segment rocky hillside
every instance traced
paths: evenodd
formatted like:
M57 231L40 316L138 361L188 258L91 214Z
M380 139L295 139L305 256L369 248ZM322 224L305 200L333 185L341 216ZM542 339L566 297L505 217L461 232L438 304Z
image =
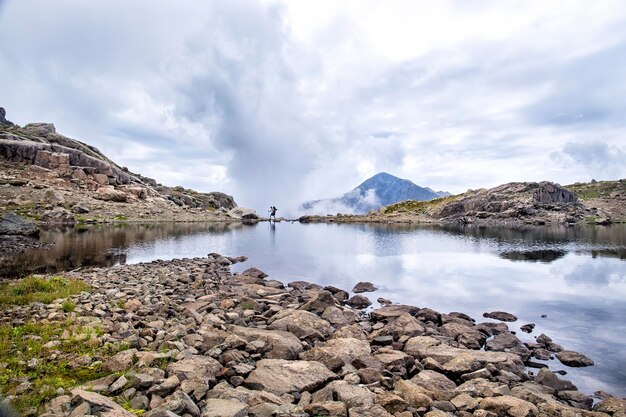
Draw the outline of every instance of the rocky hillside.
M57 133L54 125L47 123L32 123L21 127L6 120L4 109L0 108L0 212L13 211L39 220L50 221L68 220L71 216L93 221L120 220L200 220L217 218L237 206L232 197L221 192L201 193L179 187L166 187L149 178L130 172L127 168L119 166L94 147Z
M565 188L552 182L540 182L508 183L489 189L470 190L462 194L444 197L428 201L406 201L390 205L373 214L366 216L340 216L329 220L343 222L371 221L376 222L468 223L487 224L507 224L511 225L528 224L566 224L581 223L604 224L626 221L626 181L619 181L578 184ZM309 216L301 219L303 221L330 221L326 218Z
M348 211L362 214L372 210L377 210L381 207L390 205L401 201L410 200L424 201L450 195L446 192L436 192L429 188L421 187L408 180L399 178L384 172L381 172L368 179L349 192L338 198L311 201L303 204L303 210L320 214L326 214L329 210L340 211Z

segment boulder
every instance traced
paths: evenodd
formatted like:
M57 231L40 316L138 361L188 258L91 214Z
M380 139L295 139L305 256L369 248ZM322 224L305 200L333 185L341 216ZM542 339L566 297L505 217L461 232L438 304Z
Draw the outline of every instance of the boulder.
M72 212L76 213L77 214L85 214L90 212L89 208L83 203L76 203L72 208Z
M329 322L310 312L302 310L295 310L289 309L280 312L273 317L269 324L268 329L284 331L292 333L301 339L305 339L324 340L332 335L334 331Z
M240 207L236 207L228 211L227 215L233 219L250 220L255 220L259 218L259 217L254 209Z
M136 359L137 349L128 349L117 353L105 361L103 365L103 369L110 372L122 372L130 369Z
M111 186L102 187L98 188L95 198L106 201L117 202L127 202L128 198L128 194L122 191L116 190Z
M388 412L380 405L375 404L369 407L357 407L350 409L348 413L348 417L393 417L393 415Z
M569 381L560 379L552 372L546 368L542 368L538 373L535 379L536 383L549 387L556 391L568 391L577 390L577 387Z
M346 304L354 308L361 309L367 308L368 306L372 305L372 303L367 297L359 295L355 295L346 301Z
M418 408L422 407L429 408L432 403L432 399L424 393L423 389L417 385L409 381L400 379L395 383L394 388L395 392L412 407Z
M499 311L495 311L493 312L487 312L483 313L483 317L508 322L513 322L517 321L517 317L515 315L505 312Z
M54 209L50 210L44 212L41 219L43 223L64 224L75 224L75 219L74 214L68 210L62 207L55 207Z
M352 290L353 294L354 293L373 292L379 289L373 285L371 282L360 282L356 284Z
M393 318L399 317L401 315L405 313L415 316L420 310L418 307L411 306L398 304L392 304L370 312L370 316L372 320L377 321L388 321Z
M95 392L90 392L77 388L71 391L73 397L72 402L75 403L84 402L90 404L91 413L103 417L137 417L132 412L127 411L111 399Z
M279 395L295 392L313 391L319 388L329 381L338 377L321 363L312 361L293 361L278 359L263 359L257 363L256 369L252 371L243 384L249 388L266 391Z
M499 416L524 417L536 417L539 413L537 407L532 403L507 395L485 398L480 401L480 407L481 409L495 413Z
M556 354L557 359L562 363L567 366L576 367L585 367L594 365L594 361L582 354L577 352L571 351L561 351Z
M370 345L366 341L353 338L338 338L328 340L324 346L317 346L300 354L300 359L320 362L327 366L330 370L336 370L348 364L351 364L354 359L371 355L371 350Z
M246 417L248 414L248 404L235 400L224 400L216 398L210 398L205 401L201 417Z
M61 205L65 204L65 199L62 194L58 191L50 189L46 190L43 197L43 201L49 204L56 205Z
M35 236L39 235L39 229L35 225L35 224L13 213L6 213L0 220L0 235L14 235L31 236Z
M429 370L425 370L420 372L411 379L411 383L412 382L430 391L451 391L457 388L455 383L443 374L435 371Z
M313 403L309 404L304 407L304 411L308 413L307 415L320 416L339 416L343 417L347 416L347 412L346 405L339 401L327 401L325 402L317 403Z
M284 331L259 329L237 326L232 326L228 329L232 333L245 339L249 342L256 340L260 340L266 344L267 350L264 356L269 359L297 359L299 355L303 350L302 344L298 338L292 333Z
M330 291L321 291L314 296L315 297L300 307L300 309L314 313L320 316L328 307L335 307L338 305L337 301Z
M176 362L172 363L167 366L167 372L168 376L176 375L179 380L196 380L206 382L213 382L217 373L222 370L222 365L217 361L211 357L196 355L192 355Z
M408 340L405 345L404 351L419 360L427 358L433 359L442 364L442 368L444 371L456 374L463 374L473 372L479 369L484 368L487 364L491 364L500 370L505 370L513 373L519 375L523 373L524 365L519 355L507 352L498 352L474 350L462 349L443 344L441 341L430 336L417 336Z

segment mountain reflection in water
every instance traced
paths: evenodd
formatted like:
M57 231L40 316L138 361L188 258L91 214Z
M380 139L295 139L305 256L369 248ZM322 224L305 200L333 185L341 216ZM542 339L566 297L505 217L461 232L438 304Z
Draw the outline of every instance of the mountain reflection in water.
M380 289L367 296L373 301L381 296L399 303L431 308L441 312L460 311L480 320L484 312L502 310L515 314L520 320L507 326L526 342L534 342L533 336L545 333L567 349L578 351L593 359L596 365L588 368L567 368L555 360L549 362L551 370L566 369L569 377L585 393L602 390L621 396L626 395L626 341L620 336L626 333L626 225L558 227L495 227L369 224L302 224L285 222L276 224L260 223L256 225L183 223L105 226L92 226L82 229L43 229L40 241L51 244L49 249L36 249L16 254L0 253L0 271L5 277L36 272L52 273L86 266L110 266L122 263L146 262L158 259L203 257L212 252L233 256L248 256L248 262L232 266L235 272L254 266L269 274L271 278L286 282L301 280L350 289L359 281L371 281ZM519 326L531 322L537 325L530 336L520 331Z
M39 248L15 254L0 254L0 276L7 277L21 276L36 273L53 273L88 266L100 266L107 267L127 263L127 250L131 247L165 239L184 239L190 236L209 233L214 234L227 233L233 230L248 226L236 223L158 223L153 224L122 224L110 226L52 227L41 228L40 241L49 244L44 248ZM167 254L162 254L161 258L167 258Z
M519 251L503 252L499 254L501 258L510 260L515 261L520 261L543 262L548 263L554 261L563 257L566 255L566 252L562 250L553 250L549 249L547 250L523 251Z

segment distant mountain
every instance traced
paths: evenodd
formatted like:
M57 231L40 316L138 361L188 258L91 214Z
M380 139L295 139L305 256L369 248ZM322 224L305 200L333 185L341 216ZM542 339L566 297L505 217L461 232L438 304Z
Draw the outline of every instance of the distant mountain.
M306 202L301 207L306 211L324 213L352 211L356 213L366 213L370 210L376 210L380 207L407 200L413 200L424 201L450 195L450 193L441 191L437 192L429 188L421 187L408 180L399 178L384 172L382 172L368 179L349 192L338 198L325 199Z

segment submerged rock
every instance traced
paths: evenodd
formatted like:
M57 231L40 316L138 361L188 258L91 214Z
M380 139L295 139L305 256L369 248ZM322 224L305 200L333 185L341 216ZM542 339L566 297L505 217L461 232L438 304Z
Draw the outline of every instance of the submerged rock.
M495 312L483 313L483 317L508 322L513 322L517 321L517 317L514 315L506 312L498 311L493 311Z
M567 366L576 367L585 367L594 365L594 361L582 354L577 352L571 351L561 351L556 354L557 359L562 363Z

